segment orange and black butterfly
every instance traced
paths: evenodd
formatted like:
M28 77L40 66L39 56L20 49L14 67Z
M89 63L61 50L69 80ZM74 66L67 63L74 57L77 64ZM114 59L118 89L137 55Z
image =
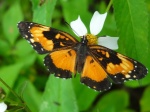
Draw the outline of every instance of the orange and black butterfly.
M64 78L71 78L77 74L77 73L81 73L81 82L93 89L97 90L98 91L104 91L110 89L112 82L117 83L115 84L120 84L128 80L137 80L142 78L146 76L147 72L148 72L145 66L137 61L134 60L125 56L105 47L98 45L90 45L86 35L82 37L80 41L79 41L68 33L49 27L39 24L31 22L20 22L19 24L18 22L18 27L21 34L26 40L28 40L35 50L40 54L47 54L47 55L44 60L44 65L48 68L49 72L53 74L57 77Z

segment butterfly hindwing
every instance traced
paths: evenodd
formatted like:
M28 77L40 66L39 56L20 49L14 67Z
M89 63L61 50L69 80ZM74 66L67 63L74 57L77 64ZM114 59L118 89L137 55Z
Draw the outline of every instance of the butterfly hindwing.
M91 88L92 88L98 91L104 91L110 89L111 85L111 83L108 79L107 74L106 72L92 56L88 55L86 58L83 69L81 75L81 82L83 83Z
M52 52L46 56L44 60L45 66L47 66L48 70L49 68L50 73L55 73L53 74L57 77L64 78L72 78L72 74L75 74L76 72L75 68L76 62L76 57L77 55L75 50L71 49L63 49L65 50L60 50L53 52Z
M77 40L67 33L62 31L39 24L30 22L20 22L19 24L18 22L18 27L20 32L25 39L28 40L33 47L37 52L41 54L48 53L48 52L56 49L63 48L71 46L79 41L77 41Z
M99 63L107 73L110 79L115 83L123 83L124 81L131 80L137 80L142 78L146 76L147 72L147 70L144 65L143 65L137 61L134 60L125 56L114 51L109 49L102 46L91 46L90 49L91 52L94 57Z

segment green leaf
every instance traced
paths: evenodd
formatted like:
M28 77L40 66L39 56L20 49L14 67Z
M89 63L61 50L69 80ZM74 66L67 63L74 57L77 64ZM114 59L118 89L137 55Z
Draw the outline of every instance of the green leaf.
M51 23L52 16L55 5L57 0L45 0L45 2L41 5L40 6L39 1L35 0L30 1L32 2L33 8L33 21L36 22L43 24L50 25Z
M80 87L77 88L80 88L80 91L76 92L76 94L78 105L80 111L84 111L88 110L88 108L92 105L96 98L99 93L100 92L93 91L95 90L89 89L86 85L82 85L85 86L81 89ZM78 82L80 85L78 86L82 86L81 85L80 81L79 83L79 79ZM88 101L87 99L88 97Z
M28 57L26 54L24 57L18 58L18 60L17 61L21 63L26 67L29 67L33 65L37 57L37 54L36 56L33 52L32 54L28 54ZM21 70L24 71L24 69Z
M147 63L147 57L145 57L148 53L148 44L149 46L148 39L148 16L146 6L143 0L121 0L123 1L117 0L115 0L113 1L115 13L115 17L119 33L120 41L120 50L133 57L135 57L143 62ZM141 46L142 44L142 48ZM143 55L144 53L145 55Z
M89 108L93 103L99 93L99 92L92 90L94 89L89 88L85 85L81 83L80 82L80 74L77 74L75 78L71 79L73 80L74 90L75 92L78 105L79 111L85 111L89 109ZM88 100L85 99L88 98Z
M15 49L16 55L18 55L19 57L23 57L28 55L29 53L34 52L35 52L31 46L25 39L22 39L16 43L16 51Z
M76 101L74 92L71 79L65 80L54 77L54 75L51 75L48 80L46 86L45 91L43 95L42 102L40 108L40 112L78 112L77 102Z
M143 80L144 79L139 80L134 80L123 83L127 86L134 88L142 86L145 86L146 85L144 81ZM147 79L147 78L150 79L148 77L144 78Z
M18 76L20 71L23 66L23 64L21 63L14 63L16 64L9 65L1 68L0 71L0 78L2 78L3 82L4 80L6 84L7 82L7 86L8 84L10 88L12 88ZM7 87L0 82L1 86L5 91L7 94L9 92L8 88L5 88Z
M126 109L129 104L129 97L126 91L120 90L115 90L117 91L112 91L101 98L97 105L94 107L93 112L98 112L96 111L101 112L121 112Z
M150 69L150 61L148 61L149 59L150 51L148 37L148 15L145 2L143 1L145 0L120 0L113 0L114 12L119 35L119 51L123 52L129 56L136 59L142 63L147 67ZM148 84L148 77L143 79L143 83Z
M126 109L121 112L137 112L134 110L130 109Z
M39 93L30 81L26 81L26 86L24 90L23 91L23 98L27 105L30 109L32 112L38 112L39 110L41 98L41 95Z
M14 43L17 38L18 32L17 25L18 21L22 20L23 19L23 15L22 15L20 6L18 1L16 1L8 10L4 15L2 21L2 25L4 32L5 35L7 40L9 41L11 45L14 44Z
M66 20L64 21L70 22L78 18L78 15L80 15L82 19L85 18L86 18L87 21L87 18L90 20L90 16L91 16L87 10L88 8L88 1L86 0L80 0L80 2L77 0L72 0L65 2L67 1L61 0L60 1L62 6L63 12L63 16L65 17L62 17ZM88 17L87 16L87 14L89 14ZM70 9L71 8L71 10L67 10Z
M116 31L117 29L115 19L113 14L110 13L109 12L105 21L105 23L103 27L102 31L101 31L99 36L103 36L102 37L105 35L107 35L113 37L117 37L118 35Z
M7 41L5 41L2 39L0 39L0 50L1 48L0 54L1 56L5 56L9 54L10 48L10 47Z
M142 112L149 112L150 110L150 104L149 106L150 98L150 86L146 88L140 101L141 111Z

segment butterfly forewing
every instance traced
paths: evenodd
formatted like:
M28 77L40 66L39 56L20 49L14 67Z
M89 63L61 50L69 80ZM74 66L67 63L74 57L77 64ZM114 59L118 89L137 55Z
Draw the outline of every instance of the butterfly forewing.
M147 72L147 71L146 67L137 61L134 60L125 56L114 51L109 49L102 46L91 46L90 49L92 50L90 50L93 56L99 63L99 65L103 67L103 68L107 73L110 79L115 83L123 83L124 81L131 80L135 80L140 79L146 76Z
M18 25L19 30L21 34L25 39L29 41L29 42L37 52L41 54L48 53L50 51L58 49L66 48L71 46L78 42L77 40L67 33L59 30L42 25L36 23L28 22L19 22Z

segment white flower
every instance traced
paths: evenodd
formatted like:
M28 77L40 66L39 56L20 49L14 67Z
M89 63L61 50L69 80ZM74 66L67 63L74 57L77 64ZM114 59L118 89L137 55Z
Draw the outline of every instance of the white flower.
M97 11L96 10L90 22L90 30L91 34L95 36L99 33L100 33L103 27L107 14L108 13L101 14ZM81 20L80 16L78 16L78 19L74 21L71 22L70 25L72 29L73 29L75 34L78 36L83 36L88 34L87 31L87 30L84 24ZM107 37L102 37L98 38L98 44L106 47L112 49L118 49L117 40L120 38L118 37L113 37L105 36Z
M4 102L0 102L0 112L5 112L7 108L7 106Z

